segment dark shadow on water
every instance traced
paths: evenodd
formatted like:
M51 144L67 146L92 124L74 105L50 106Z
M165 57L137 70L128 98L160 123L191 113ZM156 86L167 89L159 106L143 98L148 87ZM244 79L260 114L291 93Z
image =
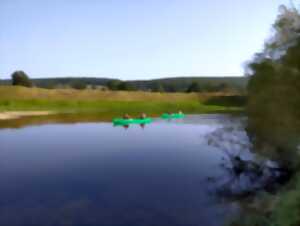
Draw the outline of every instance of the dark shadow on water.
M215 192L219 195L226 198L241 198L250 196L262 191L274 192L279 188L281 184L286 182L290 176L289 172L277 163L268 159L268 158L253 152L253 146L245 130L245 126L247 123L246 117L245 119L228 125L218 129L207 135L208 145L215 147L221 150L225 154L219 166L222 170L223 174L216 178L207 178L207 181L214 184Z

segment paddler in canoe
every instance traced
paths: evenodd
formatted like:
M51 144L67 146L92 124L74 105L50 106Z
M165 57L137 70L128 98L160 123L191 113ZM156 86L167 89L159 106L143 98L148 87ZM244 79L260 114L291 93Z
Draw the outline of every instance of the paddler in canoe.
M125 113L127 114L124 114L123 119L132 119L132 118L129 114Z
M173 112L175 113L169 112L166 113L170 116L179 115L183 115L183 113L180 109L178 112Z
M148 117L147 116L146 113L142 113L140 116L140 119L144 119Z
M178 112L174 113L169 112L162 114L161 118L162 117L164 119L169 119L167 120L176 119L180 119L185 117L182 111L180 109Z
M123 119L128 120L133 118L129 115L130 114L125 113L127 114L124 114ZM142 113L139 118L140 119L146 119L147 117L146 113ZM129 127L129 124L122 126L126 129L130 128ZM143 129L145 126L145 124L140 124L140 125Z
M140 115L140 119L146 119L147 117L146 113L143 113ZM140 127L144 129L145 128L145 124L142 123L141 125L140 123Z
M148 117L145 113L140 114L138 117L134 118L132 118L129 114L125 113L121 118L116 118L112 120L113 124L116 126L121 126L133 124L147 124L152 122L152 119Z
M173 113L169 111L166 113L164 113L171 116L176 114L181 115L184 113L180 110L176 113Z
M132 117L128 114L127 113L123 115L123 119L130 120L128 119L132 119ZM129 124L127 124L122 126L126 129L130 128L129 127Z
M127 113L123 115L123 119L128 120L128 119L132 119L132 117L128 114ZM140 119L146 119L147 117L146 113L142 113L139 118Z

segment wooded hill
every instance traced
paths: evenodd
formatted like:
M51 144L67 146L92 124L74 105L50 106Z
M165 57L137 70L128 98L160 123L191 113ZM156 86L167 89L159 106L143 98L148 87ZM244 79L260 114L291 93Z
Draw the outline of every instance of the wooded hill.
M63 77L59 78L49 78L31 79L34 85L38 87L45 88L68 87L66 86L74 87L80 84L84 87L89 86L93 87L102 86L108 87L109 89L116 90L138 90L155 91L178 92L184 92L188 91L191 85L193 89L189 91L215 91L221 89L239 90L240 91L244 90L247 84L248 78L246 77L181 77L167 78L148 80L143 80L125 81L107 78L83 77ZM8 80L0 80L0 84L5 85L11 84L11 81L7 79Z

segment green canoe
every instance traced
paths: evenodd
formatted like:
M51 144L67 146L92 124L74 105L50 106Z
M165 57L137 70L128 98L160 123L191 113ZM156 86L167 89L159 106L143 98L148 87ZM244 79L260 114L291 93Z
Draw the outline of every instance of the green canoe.
M166 114L162 114L161 118L166 119L181 119L185 117L185 115L183 114L176 113L170 114L164 113Z
M113 124L116 125L120 125L122 126L132 124L148 124L152 122L152 119L150 118L138 119L140 118L130 119L116 118L113 120Z

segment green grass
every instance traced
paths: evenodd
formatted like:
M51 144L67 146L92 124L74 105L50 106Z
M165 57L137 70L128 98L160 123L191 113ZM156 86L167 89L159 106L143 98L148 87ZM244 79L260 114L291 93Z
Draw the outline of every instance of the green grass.
M89 90L59 89L54 89L50 90L37 88L29 88L17 86L0 86L0 111L54 111L58 113L92 113L108 115L123 115L125 112L134 116L143 112L154 116L159 115L165 112L175 112L180 110L187 114L206 113L231 112L240 111L242 108L226 100L237 94L223 93L188 93L162 93L140 92L125 92ZM218 98L218 102L209 102L208 100ZM227 98L219 98L224 96Z
M280 225L289 226L296 226L300 225L300 174L298 170L298 174L295 174L289 184L285 186L283 191L282 192L278 194L278 201L275 206L273 212L271 216L271 222L270 226L282 226Z
M144 112L148 114L155 115L170 111L171 112L175 112L181 110L187 113L193 114L200 113L211 113L224 112L239 111L242 109L239 107L234 107L210 105L206 105L198 101L179 101L173 102L147 101L93 101L53 100L42 100L35 99L33 100L0 100L0 111L42 111L40 110L49 111L54 111L60 113L97 113L110 113L114 114L118 113L121 114L128 113L134 115Z

